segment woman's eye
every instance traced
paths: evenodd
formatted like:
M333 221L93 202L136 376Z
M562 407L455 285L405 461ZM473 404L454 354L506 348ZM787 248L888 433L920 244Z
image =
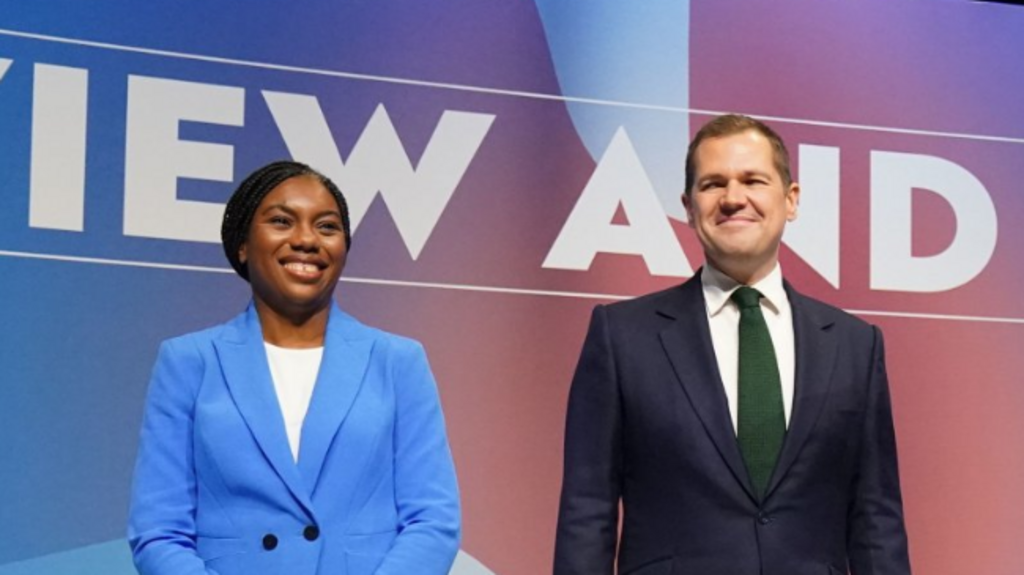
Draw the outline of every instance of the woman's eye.
M328 232L335 232L340 231L341 228L340 225L334 222L323 222L319 224L319 228L323 231Z
M289 221L286 217L282 216L272 216L269 221L271 224L278 225L288 225Z

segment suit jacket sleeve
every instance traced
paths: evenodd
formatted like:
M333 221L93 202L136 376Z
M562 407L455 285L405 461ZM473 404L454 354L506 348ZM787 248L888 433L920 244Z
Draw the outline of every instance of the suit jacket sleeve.
M856 575L910 575L907 538L904 523L897 460L897 452L890 397L885 364L884 344L880 330L873 328L874 339L868 390L867 407L864 419L861 453L850 517L848 551L851 574Z
M197 349L181 350L189 344L184 340L169 340L161 346L151 379L140 437L140 445L135 470L129 518L128 537L136 566L141 575L216 575L215 571L206 569L203 561L196 553L195 539L196 477L193 462L192 425L196 390L202 377L203 361Z
M427 575L447 575L458 550L461 530L459 496L454 467L446 434L444 420L436 386L423 349L418 343L402 340L402 347L393 364L396 394L395 453L395 493L399 522L399 534L375 575L405 575L412 573Z
M557 528L554 575L610 575L613 569L618 531L618 512L621 489L622 421L619 385L606 308L598 305L594 311L570 391L565 435L563 483Z

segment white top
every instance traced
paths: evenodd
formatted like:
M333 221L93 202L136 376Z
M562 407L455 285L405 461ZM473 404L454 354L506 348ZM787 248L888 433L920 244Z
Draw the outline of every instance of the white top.
M708 263L703 268L701 278L713 345L720 374L723 382L734 429L738 430L738 328L740 316L739 307L729 297L741 285ZM786 424L788 429L793 403L795 372L795 342L791 307L783 285L781 269L777 263L775 267L765 278L751 286L762 293L761 307L774 347L778 363Z
M322 358L323 347L298 349L290 348L283 348L264 342L271 374L280 408L284 419L286 431L293 456L297 463L303 422L308 410Z

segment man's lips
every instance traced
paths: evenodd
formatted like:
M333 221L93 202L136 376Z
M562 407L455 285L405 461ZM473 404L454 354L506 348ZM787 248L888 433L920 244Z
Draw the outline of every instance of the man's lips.
M723 225L750 225L756 223L756 219L745 216L730 216L720 218L716 221L716 225L722 226Z

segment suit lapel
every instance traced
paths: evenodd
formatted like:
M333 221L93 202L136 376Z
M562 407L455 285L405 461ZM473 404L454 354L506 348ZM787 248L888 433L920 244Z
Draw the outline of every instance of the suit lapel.
M831 328L834 322L815 313L805 297L796 292L786 283L786 288L792 309L796 358L794 401L790 424L779 458L766 491L766 498L778 486L794 462L818 422L821 411L830 390L836 354L836 340Z
M298 463L298 467L307 493L313 494L322 469L327 452L354 402L362 384L373 346L373 340L359 323L336 307L332 305L325 340L323 357L309 408L303 424Z
M691 404L717 449L735 477L751 497L755 498L737 442L722 381L718 369L707 318L707 313L698 270L693 278L682 285L678 296L667 301L658 313L676 320L662 330L660 336L664 349Z
M300 479L288 441L282 414L271 377L258 316L254 307L251 303L246 313L234 320L224 335L214 341L227 386L237 407L264 456L298 501L312 514L312 508L309 496Z

